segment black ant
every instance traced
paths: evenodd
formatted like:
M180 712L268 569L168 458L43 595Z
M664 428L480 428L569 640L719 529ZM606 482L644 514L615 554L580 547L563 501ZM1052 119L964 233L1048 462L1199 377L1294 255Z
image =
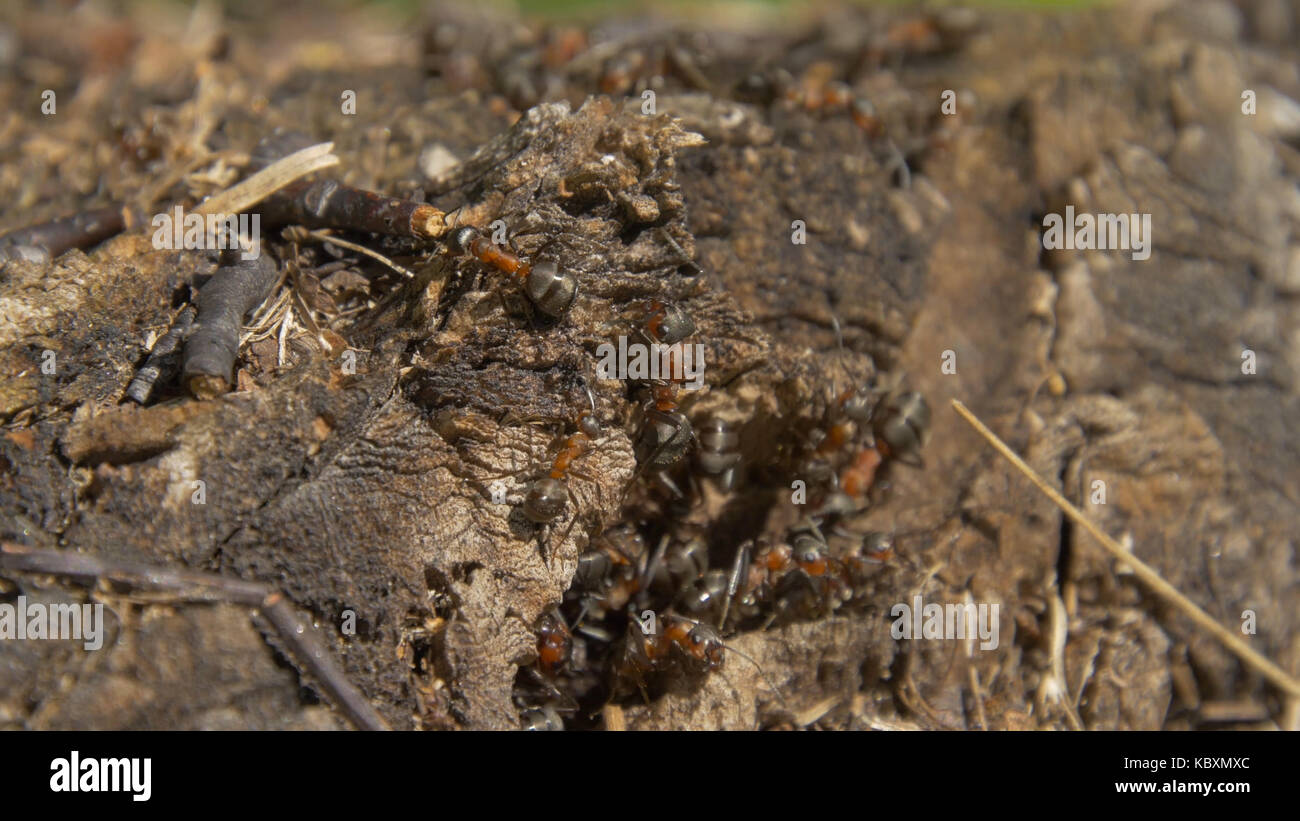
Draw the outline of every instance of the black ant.
M552 320L560 320L568 314L578 294L578 280L572 272L560 269L557 263L547 260L531 263L500 247L483 237L477 229L464 226L451 234L449 247L457 253L468 254L483 263L517 278L530 302L542 314Z

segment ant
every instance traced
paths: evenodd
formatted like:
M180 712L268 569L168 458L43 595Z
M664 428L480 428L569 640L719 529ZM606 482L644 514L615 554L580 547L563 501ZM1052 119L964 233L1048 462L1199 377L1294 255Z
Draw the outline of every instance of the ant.
M766 613L762 630L781 619L822 617L834 611L852 598L853 577L847 564L829 555L829 547L816 522L809 518L792 529L788 541L773 543L764 539L739 546L730 576L712 570L684 592L680 599L681 607L696 615L716 615L720 628L736 629ZM881 560L874 552L872 559Z
M737 91L739 98L767 103L781 102L810 112L829 111L847 111L854 123L869 136L874 138L883 135L884 125L871 102L865 97L854 95L849 84L831 79L835 70L829 63L814 63L797 81L788 70L780 68L749 75L741 83Z
M842 562L828 555L829 547L818 526L811 519L793 529L787 565L772 582L774 608L767 621L769 625L782 617L815 618L826 616L852 598L847 569Z
M891 458L913 467L924 467L920 452L928 436L931 418L931 411L925 398L918 392L890 393L872 417L873 430L882 458Z
M751 663L784 705L784 699L779 690L760 665L751 657L724 642L719 631L710 625L690 617L668 612L654 621L651 629L645 630L634 620L630 620L620 656L613 669L614 684L610 698L618 697L621 683L630 682L636 685L646 703L650 702L647 681L653 676L661 681L674 677L697 678L722 669L725 661L724 651L738 655Z
M555 679L567 665L572 655L573 645L572 633L559 615L549 611L539 619L537 650L537 669L542 675L551 680Z
M567 481L570 474L574 472L573 463L590 451L593 443L600 435L601 429L596 416L597 410L594 395L583 379L582 383L590 407L579 412L575 421L575 432L568 437L555 455L548 474L529 484L522 506L522 512L529 521L539 525L552 525L564 512L572 498ZM566 539L579 518L576 511L559 543Z
M923 467L920 451L928 435L931 415L929 406L922 394L912 391L882 391L871 383L862 387L842 392L828 409L825 434L814 450L814 459L827 459L861 438L867 440L854 451L849 461L836 475L832 474L833 490L816 508L819 516L838 517L852 514L875 483L877 471L890 460L916 467Z
M893 537L888 534L877 531L870 531L863 534L855 550L843 559L843 563L853 599L862 598L867 581L875 574L880 566L890 563L895 557Z
M636 685L646 703L650 701L646 686L647 676L681 674L694 677L722 668L724 661L724 643L717 631L709 625L681 616L666 614L655 619L649 631L645 630L637 620L630 618L621 658L614 670L616 682L612 695L618 695L618 683L630 681Z
M456 253L469 255L481 262L517 278L531 304L549 320L560 320L568 314L578 294L578 280L571 271L560 269L556 261L544 260L533 264L494 244L473 227L464 227L454 231L449 240L449 247Z
M567 671L573 648L572 637L562 617L555 611L545 613L539 618L537 629L536 659L533 665L521 668L521 678L515 683L514 700L521 709L521 728L527 730L559 730L565 728L560 712L570 713L577 709L577 701L560 689L561 676ZM521 679L525 672L532 682Z
M647 552L645 540L634 526L624 524L610 529L599 537L596 548L580 554L574 580L574 587L581 601L581 611L578 624L590 613L601 619L609 611L621 611L642 588L642 575L640 568Z
M651 398L643 407L640 431L637 435L635 449L642 471L650 471L678 498L683 494L666 474L681 462L696 439L689 419L679 411L677 384L684 380L684 369L678 365L676 357L680 355L680 349L668 349L665 363L669 378L653 381L651 389ZM676 345L695 333L695 324L689 315L675 304L653 301L640 330L645 338L656 345Z
M593 409L580 412L576 421L577 431L569 436L554 458L549 475L532 483L526 495L523 507L524 514L534 523L549 524L562 514L570 499L567 478L573 462L588 452L592 443L600 434L601 430L595 415L594 397L590 397Z

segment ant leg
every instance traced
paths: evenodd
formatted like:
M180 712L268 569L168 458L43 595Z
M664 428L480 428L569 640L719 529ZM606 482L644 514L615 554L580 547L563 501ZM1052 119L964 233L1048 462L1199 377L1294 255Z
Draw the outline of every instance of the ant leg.
M524 668L529 676L539 685L551 694L558 697L561 701L567 703L561 708L566 712L577 712L580 708L578 702L570 695L561 690L534 667L530 666Z
M552 556L556 553L561 545L565 542L572 531L574 526L580 517L580 513L576 508L576 500L575 503L575 512L569 523L569 524L560 540L555 545L552 551Z
M748 568L749 558L749 544L743 544L738 548L736 557L728 583L726 597L718 626L719 631L723 629L730 611L731 604L738 592L740 580Z
M674 499L681 499L686 498L678 486L665 471L660 471L654 475L654 479L659 486L667 491L672 495Z
M640 590L638 596L639 603L643 606L648 603L644 595L649 592L650 585L662 562L670 537L666 532L661 538L660 542L643 571L640 583Z
M643 417L642 430L637 433L638 442L645 434L645 426L651 424L667 424L672 426L671 434L662 438L647 458L642 461L632 479L634 481L639 478L667 452L669 447L684 435L689 436L689 442L682 446L682 455L684 455L695 440L695 435L686 416L679 413L667 413L650 408ZM682 496L678 488L677 497Z

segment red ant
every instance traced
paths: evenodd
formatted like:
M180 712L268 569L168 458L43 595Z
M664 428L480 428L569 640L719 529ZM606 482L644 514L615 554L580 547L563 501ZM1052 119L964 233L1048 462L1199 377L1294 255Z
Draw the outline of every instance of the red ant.
M642 588L642 575L640 568L647 552L644 539L636 529L628 524L606 530L597 541L597 547L580 555L573 585L578 592L582 608L579 623L590 613L601 619L608 611L621 611Z
M618 697L621 683L628 682L634 683L645 701L650 703L646 680L652 676L660 679L679 676L693 678L721 670L725 661L724 651L736 654L753 664L783 705L784 699L779 690L759 664L752 658L724 642L718 630L707 624L689 617L668 613L656 619L649 630L643 629L635 619L630 619L627 634L622 646L622 654L613 670L614 682L611 698Z
M655 619L649 630L645 630L636 619L630 619L620 659L614 670L615 684L611 696L618 697L619 683L632 682L639 689L644 700L650 703L645 680L652 675L673 675L699 676L722 667L724 662L724 643L717 631L708 625L680 616L667 614Z
M809 67L798 81L787 70L778 68L765 74L753 74L745 79L738 91L740 97L768 102L779 101L811 112L828 111L847 111L854 123L869 136L874 138L883 135L884 126L871 102L864 97L854 95L847 83L831 80L834 69L829 63L816 63Z
M537 669L545 676L552 680L558 676L570 660L573 646L572 635L567 626L559 616L553 613L543 614L538 627L537 658Z
M578 281L572 272L560 269L556 262L545 260L533 264L494 244L472 227L465 227L454 231L449 241L450 248L458 253L468 254L483 263L517 278L527 298L543 315L552 320L561 319L568 314L578 294Z
M740 546L730 576L707 576L682 596L682 605L695 614L718 613L719 626L733 629L766 613L762 626L766 628L779 619L820 617L834 611L852 598L855 565L851 566L831 556L825 539L815 521L811 519L791 530L788 542L749 542ZM873 561L884 561L883 553L868 552Z
M560 687L565 680L573 653L573 639L568 627L558 612L551 611L543 614L538 621L537 630L536 660L533 666L523 668L533 680L532 686L517 680L514 695L516 703L525 708L521 714L521 727L526 730L560 730L565 727L560 713L571 714L578 709L578 702Z
M680 349L669 349L666 363L669 379L655 381L651 388L651 398L643 408L641 427L637 436L635 448L641 471L654 472L675 496L680 497L682 493L667 476L667 472L681 462L696 439L690 422L678 409L678 384L684 380L684 370L677 362ZM652 344L673 345L681 342L695 332L694 322L684 310L670 303L653 301L640 330Z
M576 431L568 437L555 455L547 475L530 483L522 505L522 512L529 521L541 525L551 525L563 514L571 499L571 495L567 482L569 474L573 471L573 463L588 452L601 431L596 415L595 397L583 381L583 386L589 402L589 408L579 412L575 421ZM579 517L576 511L559 543L565 541Z
M882 392L872 384L857 389L845 391L839 395L828 410L826 432L814 451L814 458L829 458L860 438L866 439L836 476L832 493L815 507L819 516L843 516L855 512L874 484L878 469L888 461L895 460L914 467L923 467L920 451L928 434L930 422L930 408L920 393L889 391L877 400ZM838 321L835 325L838 336Z

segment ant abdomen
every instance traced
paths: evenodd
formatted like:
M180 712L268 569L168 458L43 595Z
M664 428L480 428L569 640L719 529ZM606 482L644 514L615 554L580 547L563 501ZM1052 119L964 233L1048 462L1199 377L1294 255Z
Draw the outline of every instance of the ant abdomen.
M723 419L713 416L701 425L696 435L699 445L697 461L700 472L706 475L716 477L723 488L729 490L734 482L735 471L741 460L739 433Z
M672 303L655 302L645 324L646 333L656 342L668 345L676 344L691 336L697 330L694 321L688 312Z
M546 706L539 708L532 708L524 711L520 717L521 729L525 731L560 731L564 729L564 722L554 707Z
M563 512L569 501L569 490L562 480L549 477L544 477L530 486L523 505L524 514L534 523L543 524L555 521Z
M557 320L563 318L570 310L577 296L578 284L576 277L569 271L561 270L554 261L541 261L529 269L524 281L525 294L538 310L549 318Z
M642 428L636 443L636 457L647 471L665 471L677 465L686 454L695 436L688 419L678 411L662 411L652 408L645 412Z

